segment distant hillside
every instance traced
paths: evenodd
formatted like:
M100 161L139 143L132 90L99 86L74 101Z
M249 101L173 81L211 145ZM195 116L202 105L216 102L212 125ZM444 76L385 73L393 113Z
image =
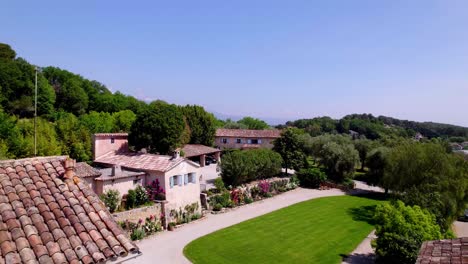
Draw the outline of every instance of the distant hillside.
M370 139L376 139L393 135L407 137L413 136L417 133L421 133L425 138L434 138L439 137L448 139L452 139L455 141L468 140L468 128L454 125L429 122L420 122L396 119L391 117L381 116L376 117L371 114L351 114L339 119L333 119L329 117L319 117L308 119L301 119L294 121L290 121L286 122L286 126L293 126L304 129L313 136L319 135L325 133L347 133L351 130L365 136Z

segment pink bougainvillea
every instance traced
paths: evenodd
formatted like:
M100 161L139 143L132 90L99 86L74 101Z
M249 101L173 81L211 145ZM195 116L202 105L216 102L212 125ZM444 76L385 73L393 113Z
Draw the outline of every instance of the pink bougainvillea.
M270 183L269 182L265 180L261 180L258 184L258 186L262 195L263 194L269 193L270 185Z
M155 179L152 183L146 186L146 190L150 200L164 200L165 198L165 193L164 189L160 186L160 183L158 179ZM164 199L160 199L163 197L164 197Z

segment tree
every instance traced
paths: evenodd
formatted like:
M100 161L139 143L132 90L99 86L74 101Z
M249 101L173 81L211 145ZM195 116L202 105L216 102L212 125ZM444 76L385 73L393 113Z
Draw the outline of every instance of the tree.
M358 152L361 165L361 171L365 170L364 169L368 152L372 149L373 141L364 138L362 139L357 139L353 141L354 146L355 148Z
M388 187L384 184L383 180L384 176L385 168L387 165L387 157L391 149L387 147L378 147L369 152L366 159L366 163L369 170L367 174L367 183L373 185L377 185L383 187L388 193Z
M4 43L0 43L0 60L3 59L8 60L12 60L16 57L16 53L10 46L10 45Z
M80 121L83 126L87 128L87 129L91 134L100 133L109 133L114 132L115 123L114 120L113 116L109 113L105 112L100 112L100 113L92 111L88 114L83 115L80 117Z
M279 153L283 159L283 165L286 170L286 175L289 168L294 168L292 169L298 170L302 168L306 165L306 157L300 144L301 142L299 136L302 133L301 130L293 128L287 128L282 132L280 137L274 141L274 145L273 150Z
M131 127L134 122L135 122L136 118L136 117L135 113L130 110L124 110L112 114L112 117L114 121L114 125L113 130L115 132L130 132Z
M359 163L359 155L358 153L351 144L347 144L341 145L335 142L329 142L324 145L320 153L320 158L319 162L324 166L327 174L331 179L337 182L342 182L346 179L350 179L354 176L355 168Z
M37 118L37 156L46 156L61 155L61 148L60 143L57 138L57 136L54 125L48 121L41 118ZM22 150L23 154L22 157L30 157L34 156L34 119L21 119L17 121L17 126L22 136L23 140Z
M130 143L138 149L145 148L152 153L160 153L165 154L180 146L182 136L185 128L184 117L179 108L175 105L168 104L163 102L152 102L143 110L138 113L136 119L131 128L129 139Z
M249 129L260 130L264 129L268 129L271 127L264 121L256 118L250 117L245 117L240 120L236 122L239 124L244 125Z
M244 183L256 180L264 179L273 177L279 174L281 171L282 157L277 153L268 149L254 149L256 150L234 151L228 153L223 156L223 160L220 164L221 168L221 175L223 182L227 185L237 186Z
M377 206L374 218L376 225L376 234L377 238L375 242L377 259L376 263L395 263L410 264L415 263L420 247L423 241L441 239L442 237L439 226L436 224L435 217L427 211L422 209L418 206L406 206L400 200L393 203L385 203Z
M444 233L446 233L454 219L463 212L468 201L468 163L462 157L446 152L442 145L434 143L417 143L413 142L404 144L394 148L388 155L383 181L404 203L411 205L417 205L427 209L436 216L437 222Z
M212 114L207 112L203 107L195 105L187 105L181 108L186 120L190 130L190 138L189 142L192 144L200 144L210 146L214 144L214 138L216 130L215 123L215 118Z
M68 155L72 158L76 159L79 161L89 161L92 159L91 146L91 133L80 123L78 118L70 113L60 112L56 114L56 128L57 136L60 142L62 149L62 154Z

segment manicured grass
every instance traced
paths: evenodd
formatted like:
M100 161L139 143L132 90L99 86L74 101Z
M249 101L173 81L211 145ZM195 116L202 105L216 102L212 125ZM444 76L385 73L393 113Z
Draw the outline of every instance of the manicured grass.
M185 256L194 263L328 263L333 264L340 263L343 255L352 252L357 246L372 230L371 220L375 206L383 201L361 197L347 196L340 196L315 199L300 203L241 223L218 231L193 241L185 247L184 252Z

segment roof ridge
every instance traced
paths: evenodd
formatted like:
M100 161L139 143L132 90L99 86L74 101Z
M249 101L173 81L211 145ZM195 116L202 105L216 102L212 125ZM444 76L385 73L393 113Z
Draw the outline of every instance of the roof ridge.
M0 164L11 163L22 163L28 161L34 161L49 162L59 160L64 160L68 158L67 154L63 156L46 156L32 157L28 158L16 159L0 160Z

